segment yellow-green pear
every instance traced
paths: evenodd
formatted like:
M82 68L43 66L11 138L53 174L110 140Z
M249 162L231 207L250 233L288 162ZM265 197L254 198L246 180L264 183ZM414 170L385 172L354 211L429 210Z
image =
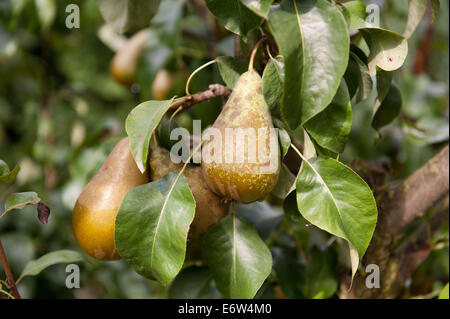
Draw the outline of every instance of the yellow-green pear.
M222 198L233 200L244 203L248 203L264 199L277 183L280 167L280 153L277 135L273 129L273 124L269 109L262 92L262 79L256 71L248 71L241 75L235 85L231 95L210 130L210 137L205 131L204 138L205 142L202 147L202 171L205 179L210 188ZM230 135L235 137L230 139Z
M142 173L139 170L132 156L128 138L123 138L115 146L100 169L92 179L86 186L78 198L73 211L72 220L72 225L75 236L79 244L85 252L96 259L105 260L112 260L121 259L115 247L114 240L115 219L119 208L123 198L128 191L135 187L150 182L146 172Z
M145 44L149 36L149 32L147 28L138 32L132 36L114 56L112 60L110 66L110 72L114 79L118 82L124 85L129 86L134 83L135 79L136 67L138 60L145 46Z

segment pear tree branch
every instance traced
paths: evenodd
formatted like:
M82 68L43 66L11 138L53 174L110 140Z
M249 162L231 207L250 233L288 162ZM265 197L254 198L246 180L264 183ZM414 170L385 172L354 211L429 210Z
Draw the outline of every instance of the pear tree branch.
M192 107L194 105L213 98L217 97L221 97L228 98L231 93L231 90L220 84L210 84L208 90L190 95L178 98L173 102L169 109L172 111L177 110L181 105L185 109Z
M14 279L8 262L6 256L1 240L0 241L0 259L4 269L9 285L10 285L12 294L15 299L20 299L20 295L16 287Z
M386 185L383 190L375 194L379 211L378 222L372 240L364 257L362 269L355 278L352 289L349 293L343 289L342 298L394 298L398 296L405 282L411 274L426 258L432 250L431 237L441 225L448 221L449 164L449 149L448 145L419 169L403 181ZM375 264L380 268L380 288L368 289L365 284L364 265ZM422 225L416 230L399 246L400 241L406 228L429 212L433 207L435 212L431 216L429 222Z

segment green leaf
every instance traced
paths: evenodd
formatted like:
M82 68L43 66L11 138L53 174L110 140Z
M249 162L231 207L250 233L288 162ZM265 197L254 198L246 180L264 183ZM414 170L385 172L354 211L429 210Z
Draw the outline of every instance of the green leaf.
M216 60L217 61L220 74L225 83L231 90L234 86L241 74L247 71L247 63L243 60L228 56L224 56L220 57L217 57Z
M186 178L180 173L169 173L162 178L153 182L133 188L125 195L118 212L115 224L115 244L120 255L134 268L136 272L147 278L155 279L165 286L178 274L184 262L186 250L187 236L190 225L194 217L195 207L195 200L189 188Z
M345 4L341 7L344 15L350 28L354 29L358 29L364 38L370 50L370 54L368 58L369 71L371 76L375 76L377 67L387 71L392 71L401 67L405 61L408 51L407 39L403 36L395 32L381 28L366 21L364 19L361 15L361 9L356 9L351 6L346 6Z
M345 165L331 158L318 157L305 161L298 177L296 187L298 208L303 217L314 225L332 234L345 239L356 248L360 262L372 237L377 219L377 207L371 190L365 182L358 175Z
M336 153L341 153L344 149L350 133L352 122L352 110L350 102L350 98L345 81L342 81L340 86L331 104L323 111L318 114L306 123L304 126L307 131L319 145Z
M399 114L401 109L402 103L401 95L399 89L393 84L392 84L386 96L380 106L376 110L372 120L372 126L378 130L382 127L392 122Z
M156 131L157 140L159 145L167 149L167 150L171 150L172 146L178 142L178 140L171 140L170 137L172 130L179 127L177 123L172 119L168 119L170 120L163 121L158 127Z
M241 36L245 36L252 29L260 25L263 21L263 19L257 15L239 0L229 0L225 1L221 0L205 0L207 7L226 29Z
M406 39L409 39L414 32L423 17L427 7L428 0L409 0L408 5L408 18L403 35Z
M265 201L257 202L259 201L248 204L238 205L236 209L236 213L238 217L241 217L250 222L255 228L262 239L266 240L269 236L279 225L281 221L283 214L282 210L274 207L270 205Z
M2 160L0 160L0 180L1 182L12 183L15 179L20 169L19 165L16 165L12 171L10 169L6 162L5 162Z
M349 53L349 37L344 17L338 9L326 0L307 1L293 0L283 0L279 6L275 6L269 15L269 26L284 59L285 69L285 77L281 107L281 115L292 130L306 122L327 107L332 100L338 88L347 66Z
M285 159L284 158L288 151L291 145L291 139L287 131L283 129L279 128L278 131L278 137L281 149L281 159Z
M309 259L306 265L305 271L301 273L303 274L303 279L300 285L302 293L306 298L315 299L326 299L332 296L336 291L338 287L337 272L336 274L337 266L337 257L335 252L330 246L324 252L315 246L309 251Z
M38 204L40 202L40 198L38 197L37 193L33 192L24 192L20 193L14 193L8 196L5 201L5 208L4 212L0 215L0 217L7 213L9 211L16 209L23 209L25 206L30 205Z
M140 171L144 172L146 168L149 144L153 132L172 103L173 99L169 100L159 101L147 101L140 104L133 109L129 114L126 120L126 131L129 137L131 151L133 156Z
M287 298L292 299L304 298L301 289L301 284L304 276L305 268L305 263L300 260L298 253L295 247L283 246L272 247L273 263L274 271L278 282L283 292Z
M70 250L57 250L44 255L37 259L27 263L22 273L17 281L17 283L21 281L24 277L29 276L33 276L37 275L42 271L47 268L53 265L62 263L66 263L66 264L78 262L83 260L83 256L79 252Z
M344 77L346 81L350 94L350 98L353 98L356 94L355 102L356 104L361 102L368 98L373 88L373 82L371 77L369 73L367 62L367 58L364 53L360 49L353 45L352 44L349 60L349 64Z
M370 49L370 54L368 58L369 61L368 66L370 75L373 76L376 74L376 66L386 71L391 71L399 69L403 64L406 58L408 51L408 46L407 41L403 36L391 31L378 28L365 28L360 30Z
M449 284L448 282L442 290L439 296L439 299L449 299Z
M366 7L362 1L356 0L358 1L351 1L339 4L343 6L343 11L344 17L345 17L349 28L353 29L357 29L361 27L361 25L365 25L365 20L367 15L366 11Z
M121 33L140 29L149 25L151 19L157 11L159 6L160 0L97 0L101 14L106 22L112 25L116 32Z
M207 267L195 266L195 265L183 269L172 282L168 290L168 298L173 299L205 299L220 298L220 294L215 287L211 272Z
M293 189L295 186L296 177L289 169L284 163L282 163L277 183L271 193L273 195L278 198L282 199L286 198Z
M259 16L264 18L267 19L270 7L271 3L272 4L273 0L240 0L244 5L252 11Z
M284 80L284 65L283 60L281 56L277 56L276 58L271 58L267 64L264 70L262 78L263 82L262 86L263 94L268 105L271 113L272 117L281 118L281 107L280 103L282 96L283 92Z
M244 299L253 298L260 287L271 272L272 264L272 258L271 253L254 228L251 224L238 218L232 214L223 219L206 233L203 239L203 246L202 250L204 260L211 270L216 283L217 287L226 298L237 298Z

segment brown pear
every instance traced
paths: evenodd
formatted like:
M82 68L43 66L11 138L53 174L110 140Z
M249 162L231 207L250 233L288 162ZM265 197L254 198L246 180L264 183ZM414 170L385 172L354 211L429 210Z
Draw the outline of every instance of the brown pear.
M136 67L138 60L145 46L145 44L149 35L148 29L145 29L138 32L128 39L121 49L115 54L111 62L110 67L110 72L114 79L118 82L126 86L129 86L134 83L135 79Z
M273 130L273 124L269 109L262 92L262 78L254 71L248 71L241 75L234 87L233 91L213 125L210 137L204 135L205 142L202 148L202 172L207 183L213 191L223 198L233 200L244 203L248 203L264 199L277 183L280 166L280 153L277 135ZM234 139L228 138L234 134Z
M228 214L229 203L225 202L209 189L208 185L204 181L200 167L193 164L188 164L183 173L187 180L192 193L196 202L195 216L190 228L188 235L188 253L191 252L193 259L198 259L200 256L202 236L214 225ZM161 178L170 172L178 172L183 168L183 163L176 164L171 161L169 151L160 147L158 147L152 151L150 158L150 166L151 180L153 181Z
M132 156L128 138L124 138L117 143L103 165L90 182L84 188L77 201L74 208L72 218L72 225L75 236L79 244L83 249L87 253L94 258L102 260L112 260L121 259L115 247L114 240L115 219L122 200L126 193L130 190L135 187L149 182L148 174L140 172Z

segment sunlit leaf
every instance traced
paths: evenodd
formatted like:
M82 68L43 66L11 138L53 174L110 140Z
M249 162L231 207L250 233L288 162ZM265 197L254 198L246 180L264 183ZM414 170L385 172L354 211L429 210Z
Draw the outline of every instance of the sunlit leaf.
M133 109L129 114L126 120L126 130L129 137L131 151L133 156L140 171L144 173L146 167L150 140L153 132L172 103L172 100L156 101L147 101L140 104Z
M345 239L355 247L360 261L365 253L373 234L377 219L377 207L371 190L363 180L347 166L331 158L317 157L303 163L303 167L297 179L297 185L296 189L298 209L305 219L314 225L332 234Z

